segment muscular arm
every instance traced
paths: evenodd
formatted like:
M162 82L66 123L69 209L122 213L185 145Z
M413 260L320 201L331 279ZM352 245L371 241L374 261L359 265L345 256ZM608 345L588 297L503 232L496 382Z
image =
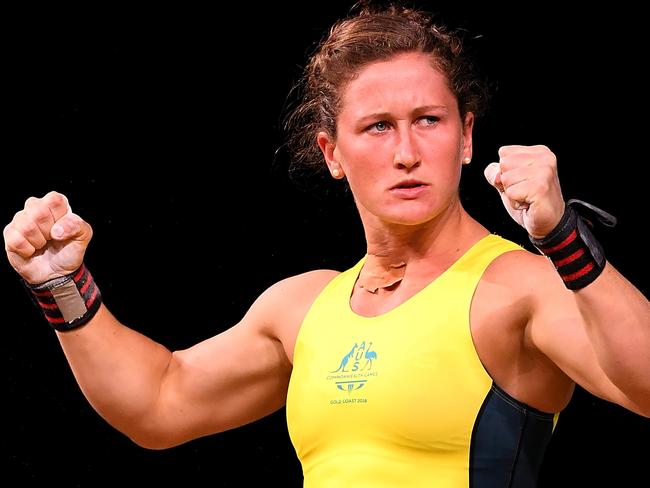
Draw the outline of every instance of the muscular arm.
M650 306L646 298L608 263L599 277L576 292L567 290L547 259L533 257L526 263L519 263L535 277L528 282L533 303L531 318L528 330L532 345L542 351L566 373L591 392L627 407L643 415L650 416ZM559 182L555 155L545 146L504 146L499 149L499 163L491 163L485 170L486 179L498 190L507 212L536 240L550 234L561 220L566 209ZM512 278L514 284L523 277L515 271Z
M293 346L300 325L309 307L322 288L336 273L323 269L284 280L270 288L258 298L242 320L232 328L185 350L172 353L168 349L119 323L103 305L83 327L57 333L73 372L83 392L91 404L107 421L141 445L153 448L169 447L197 437L231 428L258 419L284 405L290 375ZM8 259L14 268L29 284L41 284L71 274L81 266L92 232L91 226L72 212L65 196L51 191L42 198L30 198L3 231Z
M603 272L593 283L575 293L575 299L600 365L611 381L633 401L638 404L646 416L650 416L650 302L612 266L608 262Z
M95 316L85 327L62 333L56 332L70 366L83 393L98 413L119 430L130 436L138 443L137 430L146 420L148 414L159 397L161 383L172 360L172 353L163 346L120 324L103 305Z
M165 448L205 435L226 430L259 419L284 405L291 369L290 357L299 325L316 295L333 275L332 271L317 271L287 279L273 286L258 298L241 322L229 329L186 350L173 352L119 323L104 306L84 328L58 335L74 374L85 396L102 417L137 443L148 448Z
M290 372L290 365L279 342L263 334L260 327L249 317L233 328L183 351L172 352L137 332L121 325L104 306L84 328L58 335L64 351L77 381L85 396L98 413L116 428L144 447L164 448L207 434L225 430L260 418L282 406Z
M618 404L644 416L650 416L650 318L648 301L609 264L599 278L580 291L574 292L566 289L550 263L543 256L517 256L527 262L513 263L530 270L528 284L533 302L528 330L528 336L533 346L546 355L576 382L595 395Z

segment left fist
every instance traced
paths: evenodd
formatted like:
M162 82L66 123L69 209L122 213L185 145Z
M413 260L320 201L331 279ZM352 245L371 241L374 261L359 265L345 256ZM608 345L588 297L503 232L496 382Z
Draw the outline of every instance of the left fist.
M527 230L528 234L534 238L539 239L549 234L559 222L564 212L564 203L557 172L557 162L554 153L547 147L542 145L530 146L516 146L512 145L499 148L499 162L489 164L484 172L488 182L498 190L506 209L512 218Z

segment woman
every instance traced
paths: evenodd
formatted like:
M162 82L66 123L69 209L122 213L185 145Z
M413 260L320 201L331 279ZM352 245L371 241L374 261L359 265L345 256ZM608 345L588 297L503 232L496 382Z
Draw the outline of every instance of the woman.
M283 280L265 291L236 326L191 348L174 353L119 323L101 303L101 293L82 261L93 230L71 211L64 196L56 193L30 199L3 232L10 262L25 280L58 336L77 380L92 406L109 422L142 446L159 449L251 422L287 405L290 435L303 464L306 486L394 485L487 486L532 486L556 415L569 402L575 381L599 396L645 416L650 415L647 372L650 343L647 300L598 254L600 249L562 198L554 154L545 146L506 146L499 149L499 161L487 167L486 178L500 193L506 209L558 266L492 234L463 210L458 195L461 167L471 162L473 122L480 109L480 96L457 39L417 12L398 8L376 12L366 11L335 26L307 66L304 100L293 115L294 145L299 159L313 159L313 140L334 179L346 179L354 196L367 239L367 255L344 274L322 269Z

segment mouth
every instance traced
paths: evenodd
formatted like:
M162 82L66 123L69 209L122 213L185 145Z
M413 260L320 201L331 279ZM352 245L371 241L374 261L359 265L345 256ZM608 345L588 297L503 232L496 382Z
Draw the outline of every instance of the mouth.
M430 185L418 180L404 180L390 188L390 193L399 199L406 200L414 200L424 194Z
M390 190L406 190L429 186L427 184L421 181L417 180L405 180L390 188Z

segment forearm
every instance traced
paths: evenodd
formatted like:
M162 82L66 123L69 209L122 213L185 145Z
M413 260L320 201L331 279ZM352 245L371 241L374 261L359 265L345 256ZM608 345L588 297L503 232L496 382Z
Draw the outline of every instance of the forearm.
M610 379L633 401L650 415L650 303L642 294L613 267L608 262L601 275L591 284L575 292L577 303L587 326L587 330L601 366Z
M95 410L113 426L133 439L139 437L150 421L158 398L162 380L171 359L171 354L169 350L135 331L120 324L103 305L89 323L80 328L57 334L74 375L82 391Z

